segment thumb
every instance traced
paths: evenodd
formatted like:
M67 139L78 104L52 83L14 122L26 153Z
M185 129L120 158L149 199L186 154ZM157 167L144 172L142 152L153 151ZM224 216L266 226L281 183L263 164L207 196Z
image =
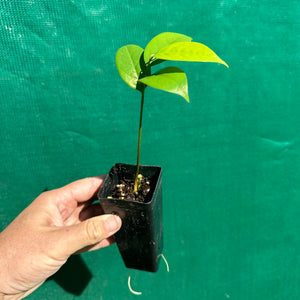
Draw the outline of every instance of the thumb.
M78 224L61 228L55 233L59 235L55 237L57 242L55 243L61 245L58 250L61 253L57 253L58 258L65 258L85 247L91 246L98 243L114 234L120 229L121 225L121 220L119 216L106 214L88 219Z

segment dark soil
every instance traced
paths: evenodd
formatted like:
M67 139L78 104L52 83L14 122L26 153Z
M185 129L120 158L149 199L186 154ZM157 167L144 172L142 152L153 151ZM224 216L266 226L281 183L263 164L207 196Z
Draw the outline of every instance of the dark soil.
M139 182L138 187L139 187L137 192L134 191L134 180L125 179L120 181L120 183L115 186L112 193L111 197L117 199L123 199L141 202L147 202L146 197L150 190L150 183L148 179L139 174Z

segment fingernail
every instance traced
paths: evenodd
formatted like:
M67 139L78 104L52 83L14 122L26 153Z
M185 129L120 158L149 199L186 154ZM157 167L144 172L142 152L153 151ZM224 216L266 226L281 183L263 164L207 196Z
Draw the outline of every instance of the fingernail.
M116 230L119 229L121 221L119 217L117 216L110 216L105 222L105 227L108 232L111 232Z

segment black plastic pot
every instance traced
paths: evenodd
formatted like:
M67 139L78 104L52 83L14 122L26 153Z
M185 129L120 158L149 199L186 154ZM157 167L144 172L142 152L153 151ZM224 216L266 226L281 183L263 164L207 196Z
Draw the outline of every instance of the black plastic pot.
M115 235L115 239L124 262L127 268L155 272L157 271L160 257L163 247L163 233L162 210L162 181L161 168L156 166L140 166L140 172L144 177L148 177L150 184L150 191L146 197L145 203L123 199L106 198L111 196L114 185L119 184L122 179L134 179L136 169L136 165L123 164L119 163L114 165L105 179L98 193L98 198L105 214L116 214L120 216L122 220L122 227Z

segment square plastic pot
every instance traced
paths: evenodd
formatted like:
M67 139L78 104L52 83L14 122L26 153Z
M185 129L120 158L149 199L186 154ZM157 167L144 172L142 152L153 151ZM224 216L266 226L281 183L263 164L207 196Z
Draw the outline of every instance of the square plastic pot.
M113 166L104 181L98 193L98 198L105 214L116 214L120 216L122 220L122 227L115 235L115 240L120 252L126 267L131 269L135 269L153 272L157 271L160 258L163 248L163 232L162 209L162 181L161 168L157 166L140 166L140 172L143 176L148 178L150 182L150 190L146 197L145 203L124 199L119 199L109 198L112 194L113 187L121 182L122 179L130 179L134 180L136 169L136 165L123 164L119 163Z

